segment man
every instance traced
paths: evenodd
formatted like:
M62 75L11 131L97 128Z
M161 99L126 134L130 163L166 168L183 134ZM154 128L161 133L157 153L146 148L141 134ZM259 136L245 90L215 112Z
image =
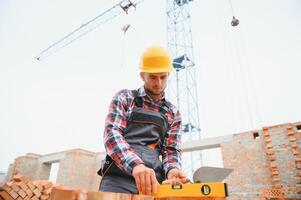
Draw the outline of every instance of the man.
M180 113L172 104L165 99L164 91L167 84L169 74L173 68L172 66L171 59L166 50L158 46L153 46L145 50L141 58L140 71L140 76L144 83L142 87L137 90L123 90L119 92L113 97L106 120L104 135L105 146L107 154L104 165L99 172L103 177L100 186L100 191L151 195L156 193L158 184L162 183L164 180L174 185L186 183L187 178L184 173L180 170L181 166L180 160L181 152L179 147L181 139L180 131L181 127Z

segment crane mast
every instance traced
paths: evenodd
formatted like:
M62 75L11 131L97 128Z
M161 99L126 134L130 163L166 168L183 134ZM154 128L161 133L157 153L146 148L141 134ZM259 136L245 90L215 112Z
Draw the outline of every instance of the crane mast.
M200 128L199 115L198 100L196 78L196 74L193 51L193 44L192 40L190 8L189 7L191 0L166 0L167 4L167 46L173 60L174 71L170 77L167 91L169 99L176 104L182 115L182 141L188 141L196 139L200 139ZM182 156L183 169L192 175L196 167L202 166L202 157L200 152L194 152L187 156Z

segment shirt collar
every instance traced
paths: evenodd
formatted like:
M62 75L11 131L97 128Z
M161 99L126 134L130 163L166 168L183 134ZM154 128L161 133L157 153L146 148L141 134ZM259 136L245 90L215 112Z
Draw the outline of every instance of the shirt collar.
M147 96L148 98L152 99L146 92L144 86L141 86L138 90L138 96L143 97ZM161 100L165 101L165 91L160 99Z

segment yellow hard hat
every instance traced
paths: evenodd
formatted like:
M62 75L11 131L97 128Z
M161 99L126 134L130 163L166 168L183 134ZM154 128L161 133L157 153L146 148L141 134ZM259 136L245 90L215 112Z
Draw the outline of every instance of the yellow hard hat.
M151 46L145 50L141 57L140 69L142 72L153 73L169 72L172 71L173 68L170 56L167 51L163 48L159 46Z

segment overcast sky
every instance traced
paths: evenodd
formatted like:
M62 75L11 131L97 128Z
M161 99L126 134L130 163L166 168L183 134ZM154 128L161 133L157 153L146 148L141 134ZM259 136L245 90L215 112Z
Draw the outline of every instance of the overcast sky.
M166 2L162 0L146 0L128 15L123 15L105 24L53 55L40 62L34 59L37 54L51 44L119 1L105 0L71 1L51 0L0 0L0 171L7 171L8 165L17 157L29 152L43 154L76 148L81 148L97 152L103 151L102 135L105 116L112 96L119 90L125 88L133 89L140 87L142 83L138 75L139 58L143 49L152 44L166 45ZM261 127L283 123L301 121L301 96L300 92L301 56L301 0L232 0L234 12L241 24L237 27L232 27L230 23L232 16L229 0L194 0L191 4L192 30L197 78L202 137L213 137L257 129ZM125 35L120 28L127 24L132 24ZM205 158L206 163L213 163L217 158Z

